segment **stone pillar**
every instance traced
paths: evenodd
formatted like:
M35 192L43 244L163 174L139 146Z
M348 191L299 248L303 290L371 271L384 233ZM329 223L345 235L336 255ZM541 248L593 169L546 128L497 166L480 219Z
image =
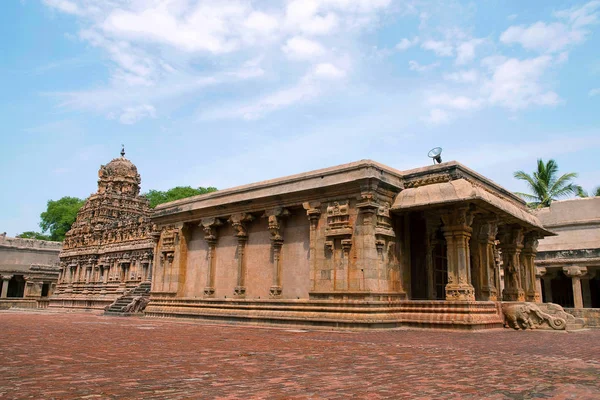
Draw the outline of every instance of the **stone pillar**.
M502 257L504 272L504 280L503 301L525 301L525 293L522 287L521 282L522 270L520 253L523 247L523 242L524 238L523 229L519 227L505 227L500 235L501 239L499 245Z
M524 247L521 254L522 264L524 271L525 282L521 283L526 295L526 301L531 302L541 302L541 292L536 289L536 269L534 261L537 253L538 241L538 237L537 233L533 232L525 235L524 243Z
M583 308L583 299L581 283L581 277L587 273L587 269L585 267L570 266L566 267L563 267L563 271L567 276L571 277L573 290L574 308Z
M317 202L309 202L303 203L303 207L306 211L310 226L309 249L310 278L311 282L311 291L316 291L317 275L317 261L316 257L317 237L318 224L321 214L321 208L320 210L321 203Z
M473 260L475 264L473 268L474 275L473 280L478 279L478 283L476 287L476 296L477 300L490 301L498 301L498 288L496 287L497 265L494 252L494 244L498 230L497 217L486 217L479 221L475 230L472 245Z
M345 288L336 288L339 289L346 290L350 290L351 273L350 270L350 252L352 245L352 239L341 239L342 256L343 258L342 262L343 264L343 269L346 273L345 280L344 278L346 284Z
M30 296L34 296L36 295L34 287L35 283L31 278L30 276L23 276L25 283L23 295L24 298Z
M10 275L2 275L2 287L0 295L0 298L7 298L8 288L9 283L10 279L14 276Z
M536 267L535 270L535 281L536 291L539 296L538 300L535 301L537 302L542 302L542 278L546 273L546 268L542 267Z
M474 289L470 281L470 257L469 240L472 232L471 225L473 221L473 216L467 207L459 207L446 211L440 215L444 224L443 229L444 237L446 238L448 263L448 283L446 286L446 300L463 301L475 301Z
M270 288L270 298L280 298L282 294L281 267L281 249L284 241L282 233L283 229L282 222L282 218L291 215L287 209L279 208L274 208L276 209L267 210L264 215L268 220L268 228L271 235L271 245L273 256L273 261L272 284Z
M222 221L216 218L205 218L201 220L200 226L204 231L204 239L206 240L208 247L208 251L207 255L208 261L206 277L206 283L204 289L204 297L213 297L215 292L215 283L216 247L218 236L218 227L222 225Z
M246 288L245 284L246 266L246 260L245 249L248 238L247 227L247 223L254 219L252 215L247 213L232 214L229 220L234 228L238 243L237 248L237 284L234 290L234 296L240 298L245 297Z

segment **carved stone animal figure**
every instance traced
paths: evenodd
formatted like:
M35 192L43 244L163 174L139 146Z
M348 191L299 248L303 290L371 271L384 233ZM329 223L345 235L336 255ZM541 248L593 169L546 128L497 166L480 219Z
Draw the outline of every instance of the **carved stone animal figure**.
M135 296L130 303L122 308L122 312L127 313L135 313L142 312L145 308L149 302L149 298L141 296Z
M504 303L502 306L503 312L505 316L505 327L509 327L517 330L524 329L536 329L546 323L553 329L560 330L564 330L566 326L566 321L543 312L535 303Z

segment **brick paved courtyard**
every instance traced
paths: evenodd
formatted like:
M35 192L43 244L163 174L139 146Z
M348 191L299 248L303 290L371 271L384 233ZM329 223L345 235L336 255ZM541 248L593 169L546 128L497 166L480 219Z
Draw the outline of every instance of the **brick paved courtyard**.
M407 330L354 332L307 331L203 324L195 322L137 318L118 318L79 313L56 313L0 311L0 399L61 399L72 398L95 399L183 399L206 398L236 399L259 398L271 399L422 398L462 398L519 399L531 398L584 399L600 399L600 329L573 333L493 331L475 333Z

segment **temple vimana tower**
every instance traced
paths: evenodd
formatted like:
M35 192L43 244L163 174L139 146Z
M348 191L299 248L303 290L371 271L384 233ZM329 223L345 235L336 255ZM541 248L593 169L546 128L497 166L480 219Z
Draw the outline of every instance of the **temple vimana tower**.
M61 272L57 288L50 302L50 307L63 307L103 309L125 293L138 288L144 291L149 290L153 255L152 224L150 219L151 211L147 199L140 195L140 187L141 179L136 166L126 159L124 149L120 156L99 168L98 191L90 196L78 213L76 221L67 233L59 256L60 260Z

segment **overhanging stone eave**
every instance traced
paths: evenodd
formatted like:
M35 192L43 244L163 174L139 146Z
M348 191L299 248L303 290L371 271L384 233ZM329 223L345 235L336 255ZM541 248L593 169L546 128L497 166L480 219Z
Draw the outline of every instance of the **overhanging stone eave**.
M396 213L400 213L408 211L418 211L430 208L437 209L447 206L454 206L462 204L468 205L473 204L494 213L507 218L510 222L523 226L529 230L537 231L542 236L556 236L556 234L544 228L534 215L489 192L482 189L463 179L458 179L453 181L433 184L403 190L396 198L389 211Z
M354 195L359 192L362 184L370 180L377 180L383 188L397 192L401 191L401 184L400 179L392 179L380 170L373 170L369 164L369 168L365 168L342 171L346 173L339 179L335 177L328 181L327 177L322 178L318 176L309 178L310 181L282 183L279 187L258 187L253 190L236 191L209 197L200 196L194 201L166 203L166 207L156 210L152 216L152 221L159 224L177 223L207 217L218 217L239 212L257 212L274 207L301 207L304 202L317 201L332 197Z
M262 197L261 192L272 190L274 196L306 190L313 190L366 178L372 178L380 180L390 186L398 188L402 188L402 172L370 160L361 160L361 161L284 177L254 183L216 191L211 193L195 196L159 205L154 209L154 216L159 217L165 214L170 214L172 210L183 212L195 209L197 205L206 204L220 204Z

